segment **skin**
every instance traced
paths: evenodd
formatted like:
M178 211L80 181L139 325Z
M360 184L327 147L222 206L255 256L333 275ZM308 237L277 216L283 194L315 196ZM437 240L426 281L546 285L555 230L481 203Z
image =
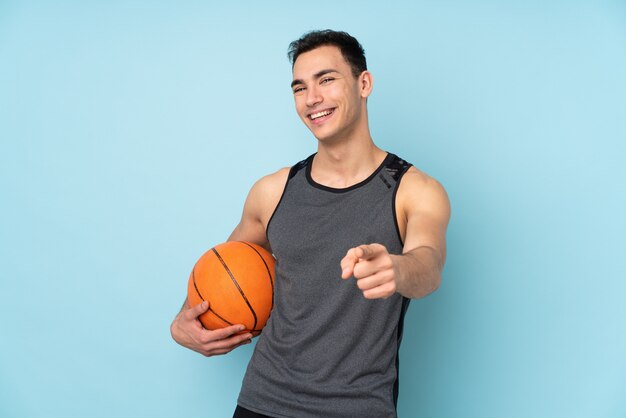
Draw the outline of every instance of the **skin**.
M372 92L373 80L371 73L364 71L356 78L338 48L333 46L322 46L299 56L294 64L292 87L297 114L318 140L318 152L312 162L311 176L317 183L336 188L345 188L363 181L382 163L387 154L375 145L370 135L367 111L367 99ZM437 181L412 166L401 179L396 198L396 213L401 236L404 242L403 255L391 255L382 244L368 243L348 249L338 268L343 280L354 280L366 299L386 298L397 292L408 298L419 298L428 295L439 287L446 254L445 234L450 215L450 207L446 191ZM251 333L236 334L244 329L243 324L212 331L204 329L197 317L208 310L208 302L192 307L186 302L172 323L171 336L181 345L207 356L224 354L243 344L250 343ZM271 251L266 232L268 222L278 203L287 180L289 168L284 168L257 181L250 191L244 205L242 218L228 239L254 242ZM332 111L329 115L313 120L311 115Z

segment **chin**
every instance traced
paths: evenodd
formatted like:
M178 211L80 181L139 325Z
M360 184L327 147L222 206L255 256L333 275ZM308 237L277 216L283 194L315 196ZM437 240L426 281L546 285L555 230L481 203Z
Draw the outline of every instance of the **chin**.
M331 134L317 133L313 131L311 131L317 140L321 142L332 142L334 138L334 135Z

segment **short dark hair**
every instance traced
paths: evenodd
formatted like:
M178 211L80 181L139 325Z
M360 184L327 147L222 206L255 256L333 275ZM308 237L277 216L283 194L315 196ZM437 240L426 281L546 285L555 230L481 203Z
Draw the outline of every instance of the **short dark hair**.
M293 68L296 60L300 54L307 52L322 46L335 46L339 48L344 58L349 65L355 78L357 78L362 72L367 70L365 53L363 48L357 39L345 32L327 29L325 30L318 30L307 32L298 39L290 43L288 50L288 56L291 62Z

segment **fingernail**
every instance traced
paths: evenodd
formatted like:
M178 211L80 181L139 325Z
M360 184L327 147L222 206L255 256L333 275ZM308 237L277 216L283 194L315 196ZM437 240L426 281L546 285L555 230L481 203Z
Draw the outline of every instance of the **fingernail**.
M238 327L238 331L243 331L245 328L246 327L242 325Z

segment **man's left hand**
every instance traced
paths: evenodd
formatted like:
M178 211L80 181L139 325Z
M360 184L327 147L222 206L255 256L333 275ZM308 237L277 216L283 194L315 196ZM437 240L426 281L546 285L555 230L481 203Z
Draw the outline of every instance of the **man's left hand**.
M387 250L382 244L373 244L363 245L350 249L341 261L342 275L342 279L347 279L353 276L357 281L357 285L363 292L364 297L368 299L387 298L395 293L397 289L396 279L397 273L395 269L393 257L398 257L389 254Z

